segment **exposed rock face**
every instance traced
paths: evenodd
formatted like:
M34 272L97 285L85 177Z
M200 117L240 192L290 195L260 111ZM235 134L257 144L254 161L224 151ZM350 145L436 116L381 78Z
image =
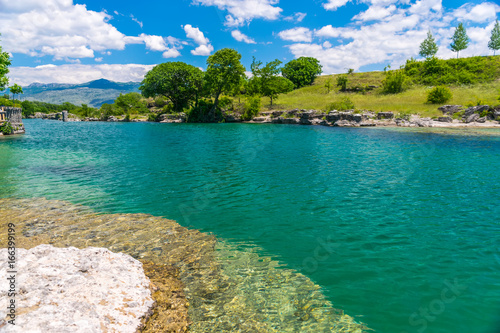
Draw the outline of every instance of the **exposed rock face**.
M467 121L473 114L478 114L478 116L481 112L489 110L489 106L487 105L482 105L480 106L476 106L470 107L465 110L463 118L466 120L466 122L470 122L471 121Z
M103 248L88 248L81 250L73 247L65 248L56 248L50 245L40 245L29 250L17 249L17 293L15 299L17 314L14 325L2 321L10 299L5 288L0 289L0 305L1 309L0 332L79 332L83 333L104 332L126 332L135 333L142 327L144 319L148 317L154 304L151 294L149 279L145 276L141 263L130 256L122 253L115 253ZM7 267L7 249L0 249L0 267ZM6 281L8 274L4 268L0 273L0 280Z
M380 112L377 114L377 118L380 119L393 119L394 117L394 113L392 112Z
M438 110L442 111L444 115L452 115L458 112L462 111L462 105L444 105L440 107L439 106Z
M452 118L448 116L443 116L445 117L438 117L437 121L441 122L452 123Z
M185 113L180 113L178 114L163 114L159 116L159 122L164 123L181 123L186 121L186 117Z
M479 114L475 113L473 113L471 114L465 118L465 122L468 123L474 122L478 120L480 118Z

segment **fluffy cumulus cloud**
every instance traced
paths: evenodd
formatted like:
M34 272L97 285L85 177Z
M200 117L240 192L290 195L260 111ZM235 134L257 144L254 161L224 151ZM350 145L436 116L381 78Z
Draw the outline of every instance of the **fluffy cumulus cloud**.
M500 10L500 6L490 2L484 2L480 4L467 4L455 10L448 10L442 6L442 0L361 0L352 3L368 3L368 9L354 16L351 24L341 27L328 25L311 30L304 28L286 30L278 33L282 39L297 42L287 46L295 57L310 56L320 60L325 73L342 73L347 68L357 69L366 65L383 64L391 64L394 69L411 57L418 57L420 43L426 38L427 31L431 30L439 47L438 57L449 58L457 56L449 49L450 41L458 22L464 22L470 39L469 47L460 53L461 57L490 54L487 45L495 20ZM348 1L340 0L330 0L322 5L328 10L333 10L345 5Z
M137 82L141 81L146 73L154 67L154 65L128 64L104 64L92 65L72 64L60 65L58 66L50 64L36 67L11 67L9 75L12 81L22 85L27 85L34 82L47 83L67 83L78 84L102 78L119 82L128 82L130 81Z
M299 42L311 42L312 40L312 31L307 28L301 27L297 27L299 28L295 28L279 32L278 35L281 39L288 41Z
M183 28L186 34L186 37L192 39L199 46L190 52L194 55L206 56L210 55L214 48L210 43L209 39L205 37L203 32L201 32L199 28L196 28L189 24L185 24Z
M205 6L215 6L221 10L227 11L226 20L224 24L229 27L237 27L242 26L257 18L259 19L274 20L278 19L281 15L282 9L276 6L280 0L194 0L193 3Z
M147 48L154 51L170 51L167 47L161 47L160 36L145 37L144 34L136 38L127 36L122 33L109 23L111 16L105 12L96 12L87 9L85 5L73 4L73 0L48 0L44 1L26 0L13 1L9 0L0 0L0 27L2 27L2 44L4 49L10 52L27 54L31 56L41 56L50 55L56 60L84 58L95 58L95 53L107 50L123 50L128 43L134 43L141 41L146 44Z
M232 37L236 40L240 42L243 42L249 44L256 44L255 40L242 33L238 30L233 30L231 33Z

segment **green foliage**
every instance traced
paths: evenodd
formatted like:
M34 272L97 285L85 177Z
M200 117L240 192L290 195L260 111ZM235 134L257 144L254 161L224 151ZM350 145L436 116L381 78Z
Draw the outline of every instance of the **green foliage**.
M168 100L167 100L162 96L157 96L154 101L155 106L161 108L168 104Z
M355 108L354 103L347 97L342 97L341 99L334 102L328 105L327 106L327 111L331 111L336 110L340 111L347 110L351 110Z
M341 91L346 91L347 89L348 80L347 76L343 75L341 75L337 77L337 86L339 86Z
M470 40L462 23L459 23L456 29L452 38L452 42L450 45L451 50L455 52L457 52L457 57L458 59L459 52L467 48Z
M429 30L427 34L427 38L421 43L419 55L425 58L434 57L438 50L438 47L433 36L432 35L431 31Z
M428 94L427 95L427 102L433 104L442 104L448 101L452 98L452 93L450 89L448 87L444 86L437 86L430 90Z
M141 94L134 92L128 93L124 95L120 93L120 94L114 102L115 106L123 111L120 114L132 113L134 114L141 113L147 113L148 111L147 105L147 101L142 98Z
M349 68L347 72L348 76L349 75L354 73L354 69L353 68Z
M230 109L232 107L233 103L232 99L228 97L224 96L219 99L219 107L222 109Z
M4 90L7 85L8 85L9 80L7 76L6 76L9 72L8 68L11 64L10 57L8 53L2 51L2 47L0 45L0 91Z
M494 51L494 56L495 54L495 52L500 49L500 24L498 20L499 19L497 19L494 27L491 34L490 40L488 43L488 47L492 50Z
M241 79L245 77L245 67L240 63L241 55L235 49L223 48L207 58L207 68L205 76L205 80L208 89L214 97L215 99L212 112L214 112L217 108L219 97L223 92L228 94L235 90L241 83Z
M404 70L407 75L410 76L413 82L421 84L434 86L455 84L457 85L481 83L493 81L500 76L500 59L492 57L476 57L442 60L435 57L431 57L423 61L417 61L413 59L407 60Z
M48 113L53 113L60 112L66 110L71 113L76 113L80 108L77 106L68 102L61 104L54 104L36 101L23 101L21 104L23 112L23 117L28 117L38 112L47 114Z
M213 121L213 117L211 116L211 112L214 107L214 103L210 101L204 100L200 100L198 104L186 112L187 118L187 122L194 123L204 122L208 122ZM216 115L217 117L221 117L220 109L216 109L217 114Z
M254 56L251 67L253 76L248 82L248 91L251 95L258 94L263 96L270 97L271 105L273 104L273 99L278 98L279 94L286 93L292 91L294 87L294 84L286 78L278 76L281 70L280 70L279 66L282 62L277 59L268 63L262 68L260 68L263 62L257 61Z
M325 86L326 89L327 87L327 94L328 94L333 86L332 82L332 78L330 76L325 82L324 86Z
M245 105L245 110L242 116L243 120L247 120L246 121L250 120L258 114L261 108L261 99L257 96L252 96L254 97L250 97Z
M19 94L23 94L23 90L22 87L17 84L15 84L10 87L9 88L10 91L13 95L15 98L15 95Z
M404 70L396 70L394 71L390 71L386 72L386 76L382 83L384 93L388 93L392 94L404 92L408 88L411 83L410 78L405 74Z
M12 134L14 130L10 122L4 122L0 127L0 132L6 135Z
M290 80L294 84L295 88L298 88L310 85L314 82L315 78L322 73L322 67L317 59L310 57L300 57L300 58L292 60L285 65L281 70L284 77Z
M175 111L180 111L189 106L190 102L198 98L202 91L203 83L203 72L198 68L182 62L168 62L156 66L146 74L139 88L145 97L154 97L160 95L167 97L173 103Z

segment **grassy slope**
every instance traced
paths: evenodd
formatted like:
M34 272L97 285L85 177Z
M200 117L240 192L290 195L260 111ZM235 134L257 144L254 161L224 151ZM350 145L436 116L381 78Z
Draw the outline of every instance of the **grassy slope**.
M427 93L432 87L427 87L419 85L414 85L408 90L399 94L382 94L381 89L384 72L368 72L364 73L355 73L348 75L349 80L348 87L359 85L364 86L371 84L380 87L365 94L359 93L339 93L337 86L328 94L324 85L327 79L331 77L333 85L335 85L337 75L323 76L318 77L312 86L305 87L284 95L280 95L272 109L291 109L295 108L325 110L327 105L345 96L349 97L353 101L356 108L377 111L393 111L397 113L406 113L419 114L423 116L438 116L443 114L437 109L440 105L426 103ZM500 104L498 100L500 93L500 77L496 81L468 86L450 86L454 98L445 104L453 104L466 105L470 103L476 104L480 100L481 104L496 105ZM265 109L269 108L269 98L261 98Z

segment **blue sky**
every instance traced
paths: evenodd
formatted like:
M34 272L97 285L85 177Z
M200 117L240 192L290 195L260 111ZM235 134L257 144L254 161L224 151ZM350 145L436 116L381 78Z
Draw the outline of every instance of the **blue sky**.
M496 1L462 0L316 0L307 1L251 0L193 0L128 2L118 1L26 0L0 0L0 46L12 55L11 82L27 85L33 82L80 83L104 77L116 81L140 81L145 73L157 64L169 61L182 61L204 69L209 55L224 47L234 48L242 54L242 62L248 70L253 56L264 62L278 59L284 62L302 56L311 56L320 59L325 74L345 72L349 67L359 71L381 70L389 64L395 68L411 57L418 57L418 49L428 30L432 31L439 46L438 56L444 59L457 56L449 49L450 39L457 24L463 22L471 39L470 47L459 56L487 55L493 53L486 47L495 21L499 16L500 8Z

